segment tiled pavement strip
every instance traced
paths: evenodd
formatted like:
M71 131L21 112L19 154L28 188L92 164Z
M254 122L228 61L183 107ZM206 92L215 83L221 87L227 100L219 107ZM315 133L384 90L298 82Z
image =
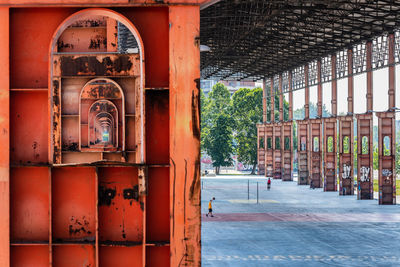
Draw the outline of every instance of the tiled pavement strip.
M248 200L248 177L232 176L211 177L202 179L202 266L209 266L375 266L400 266L400 206L379 206L377 200L357 200L355 196L339 196L337 192L324 192L320 189L311 189L307 186L298 186L296 182L284 182L273 179L271 191L266 190L266 178L250 178L250 200ZM208 202L211 197L216 197L213 206L215 217L206 217ZM257 204L256 195L257 181L259 185L259 203Z

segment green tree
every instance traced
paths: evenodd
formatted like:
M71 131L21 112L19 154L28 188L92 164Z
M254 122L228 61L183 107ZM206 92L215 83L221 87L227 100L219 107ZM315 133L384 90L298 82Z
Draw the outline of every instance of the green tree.
M240 88L233 96L233 113L235 121L235 139L237 144L236 151L239 161L253 166L251 174L254 174L257 164L257 129L256 124L262 122L263 107L262 104L263 92L261 88L250 89L246 88Z
M220 166L231 166L233 162L232 155L234 150L233 143L233 135L234 121L232 117L232 105L229 91L223 84L217 83L213 88L209 95L209 97L201 96L201 114L202 118L201 125L201 139L202 149L211 157L217 174L219 174Z

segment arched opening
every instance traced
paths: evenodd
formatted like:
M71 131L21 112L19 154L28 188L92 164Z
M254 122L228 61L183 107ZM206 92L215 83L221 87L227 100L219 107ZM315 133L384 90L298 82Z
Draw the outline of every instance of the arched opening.
M350 140L348 136L345 136L343 139L343 153L347 154L350 153Z
M302 151L306 151L306 137L301 137L300 150Z
M369 154L369 147L368 138L367 136L363 136L362 139L362 154Z
M144 92L143 88L144 58L143 43L137 30L131 22L123 16L111 10L99 8L92 8L77 12L65 20L58 28L53 37L50 49L51 95L52 131L51 140L53 145L50 158L53 163L75 163L108 160L136 163L144 162Z
M332 153L334 150L333 138L332 136L328 136L327 141L327 152Z
M124 136L125 122L124 117L125 109L124 93L122 89L117 83L110 79L106 78L98 78L88 81L81 90L80 99L79 113L80 117L80 147L81 151L99 151L112 149L113 150L124 150L125 146L125 134ZM103 124L107 121L113 122L111 128L111 124L105 128L98 126L96 119L99 114L103 114L98 118ZM107 133L102 137L95 137L93 131L97 132L98 134L107 128ZM101 143L104 145L99 145L99 140L103 140L107 136L114 142ZM119 146L119 136L121 136L121 146Z
M390 156L391 154L391 144L390 140L391 141L389 136L384 136L383 141L383 155L386 156Z
M112 149L116 150L118 147L118 110L112 102L108 100L98 100L92 104L88 112L88 124L89 128L88 135L88 147L91 149Z
M313 152L319 152L319 137L314 137L313 140Z

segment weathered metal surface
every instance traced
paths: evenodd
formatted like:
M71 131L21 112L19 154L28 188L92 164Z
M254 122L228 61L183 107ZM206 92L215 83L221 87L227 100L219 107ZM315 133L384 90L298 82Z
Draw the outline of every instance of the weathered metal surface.
M342 117L338 117L339 123L339 135L338 139L339 145L339 195L353 195L354 193L354 151L353 147L354 137L354 129L353 116L344 116Z
M283 127L282 123L278 122L273 124L273 178L276 179L282 179L283 161L282 154L283 151L282 146L282 133Z
M0 155L0 231L0 266L4 266L6 267L10 265L10 194L9 184L10 178L10 170L9 166L10 160L10 99L9 89L10 87L9 80L9 42L6 40L9 40L9 8L0 8L0 37L2 41L0 43L0 56L2 59L2 64L0 64L0 142L1 146Z
M292 175L292 154L293 150L292 139L293 134L292 133L292 122L284 122L282 128L283 126L282 133L282 154L283 158L282 160L283 164L282 169L283 173L282 174L282 180L285 181L291 181L293 180Z
M274 128L273 124L266 124L265 127L265 176L267 177L271 177L271 179L274 175L274 170L273 163L274 159L273 140L274 132Z
M373 122L372 118L373 114L370 113L366 114L360 114L356 115L357 121L357 187L357 199L373 199Z
M308 135L309 137L308 126L309 128L308 120L304 120L300 121L301 120L297 121L297 126L298 148L298 167L299 171L298 178L298 184L301 185L308 185L309 183L309 173L308 146L309 140Z
M337 133L337 118L327 118L323 120L324 130L324 191L337 191L337 143L336 139Z
M323 167L322 166L322 120L320 119L309 119L309 134L310 138L309 149L309 169L311 173L309 178L310 180L310 186L317 188L323 187L322 180Z
M98 55L54 55L53 60L53 77L94 76L131 76L140 75L140 70L137 63L139 59L139 55L135 54L122 55L96 54Z
M378 141L379 153L378 151L379 161L379 171L378 175L379 195L379 204L396 204L396 182L395 159L395 112L377 112L376 114L378 118L378 133L379 131Z
M200 228L200 130L200 120L199 107L200 97L198 88L200 75L199 31L200 15L198 6L175 6L169 8L169 21L170 29L169 33L170 65L170 161L171 165L170 174L170 183L171 233L171 266L200 266L201 259Z
M155 91L149 99L151 107L146 105L144 91L135 90L143 86L139 77L127 76L112 78L121 86L123 94L106 85L102 88L96 84L83 93L83 99L89 101L112 101L118 109L122 107L121 96L126 95L130 98L125 102L127 113L126 118L119 112L113 116L120 126L126 119L127 151L105 151L102 155L91 152L79 152L79 124L81 118L89 122L89 114L79 114L80 91L92 77L51 77L52 64L45 59L49 58L48 48L57 25L77 10L73 8L37 9L24 8L11 10L0 8L1 17L0 36L6 41L0 44L0 54L7 58L11 45L13 66L9 74L8 59L0 66L1 79L0 100L4 102L0 110L1 137L4 160L0 157L0 168L7 168L7 175L0 169L0 182L7 183L5 187L1 184L2 199L0 207L2 211L0 259L0 266L142 266L170 266L170 226L177 217L170 214L170 172L169 167L170 147L175 147L179 142L170 146L169 138L178 131L176 127L169 131L169 91ZM126 14L137 14L137 23L143 27L141 32L150 42L154 33L151 29L160 25L160 8L144 8L139 14L125 7ZM185 175L181 175L180 185L187 181L187 194L180 201L187 201L187 206L199 208L199 187L194 188ZM198 121L196 101L190 92L190 98L186 98L175 108L182 112L181 108L189 99L193 101L184 116ZM153 75L150 79L150 84L160 82L160 71L168 77L168 68L151 67L149 71ZM161 19L164 24L164 39L159 41L165 45L165 38L168 34L168 10L163 8ZM179 248L189 258L201 249L197 242L194 249ZM99 124L109 125L112 121L107 114L99 117ZM177 82L176 95L180 95L187 87L181 83L183 78ZM191 174L198 170L199 160L190 162ZM155 44L149 51L150 55L162 56ZM7 186L11 159L12 185ZM142 127L153 130L149 137L145 136ZM12 77L14 87L9 91L8 77ZM184 24L196 16L191 15L180 21ZM191 157L199 151L199 145L190 151ZM122 135L114 134L113 138L121 143ZM95 12L110 12L117 17L117 12L101 9ZM189 54L185 59L193 57L195 62L199 54ZM12 204L8 199L8 188L12 191ZM146 116L150 129L140 120ZM168 88L168 78L159 86ZM182 159L179 166L183 171L186 161ZM168 51L167 58L159 64L168 66ZM200 212L191 217L200 219ZM10 28L12 33L12 39L7 35ZM198 15L198 6L192 13ZM9 12L13 22L9 25ZM36 23L40 19L49 23ZM182 230L181 223L175 227ZM11 113L10 129L8 117ZM9 130L13 135L9 141ZM11 143L13 150L7 149ZM28 69L32 72L19 72ZM195 37L189 43L194 44ZM48 87L44 81L48 78ZM140 150L146 150L138 156ZM146 142L151 144L147 149ZM193 201L197 194L197 202Z

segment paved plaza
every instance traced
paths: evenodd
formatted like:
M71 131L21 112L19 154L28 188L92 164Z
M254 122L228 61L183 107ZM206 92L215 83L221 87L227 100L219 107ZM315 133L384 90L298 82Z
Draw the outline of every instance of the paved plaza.
M337 192L324 192L320 189L311 189L307 186L298 186L296 182L283 182L279 180L272 180L272 187L269 192L266 188L266 179L258 176L218 176L218 177L202 177L202 266L370 266L400 266L400 206L379 206L377 200L357 200L355 196L339 196ZM208 202L212 197L216 198L213 204L215 217L206 217ZM259 187L259 198L257 204L257 182Z

